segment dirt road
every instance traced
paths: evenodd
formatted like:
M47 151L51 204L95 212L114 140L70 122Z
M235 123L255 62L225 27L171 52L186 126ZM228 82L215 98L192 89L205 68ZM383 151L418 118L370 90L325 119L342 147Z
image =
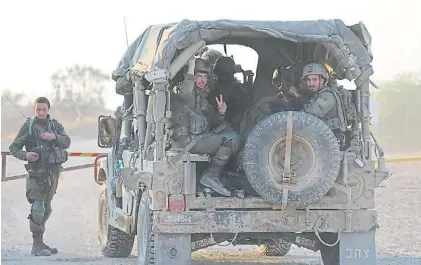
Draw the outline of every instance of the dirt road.
M96 224L98 186L93 182L92 168L64 173L59 185L58 192L53 202L53 213L48 223L45 238L48 245L60 248L60 254L48 257L34 257L29 254L31 246L31 236L29 232L27 218L29 211L29 205L24 196L24 180L18 180L2 182L1 193L1 217L2 224L1 241L1 262L8 265L39 264L53 265L58 264L73 264L77 265L98 264L136 264L136 251L134 250L131 257L124 259L107 259L100 255L97 241ZM410 265L421 265L421 231L419 223L421 219L421 163L406 163L402 164L389 165L395 174L383 187L378 189L376 194L379 217L380 229L377 234L377 242L378 264L383 265L395 264ZM194 265L215 264L243 264L247 265L264 264L286 264L290 265L321 264L318 253L294 247L292 251L284 258L272 258L260 257L254 246L244 246L234 247L212 247L195 254Z

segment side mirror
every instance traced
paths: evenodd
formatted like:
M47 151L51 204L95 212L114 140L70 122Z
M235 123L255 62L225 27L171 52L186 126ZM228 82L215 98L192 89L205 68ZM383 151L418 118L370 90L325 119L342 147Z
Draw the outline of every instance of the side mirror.
M98 146L102 148L111 148L113 145L115 141L116 133L116 121L114 117L108 116L100 115L98 119Z

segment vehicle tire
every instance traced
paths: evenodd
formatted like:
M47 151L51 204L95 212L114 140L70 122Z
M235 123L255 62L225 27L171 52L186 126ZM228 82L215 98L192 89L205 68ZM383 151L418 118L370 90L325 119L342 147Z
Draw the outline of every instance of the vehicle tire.
M323 265L338 265L340 264L339 255L339 244L335 245L337 246L329 247L322 248L320 251L321 253L322 262L323 260Z
M274 240L274 244L270 244L260 245L259 248L262 254L266 256L284 256L290 251L292 244L282 239L277 239L279 240Z
M323 265L339 265L340 263L340 245L339 241L336 245L332 246L327 246L322 243L320 250L321 257L323 262ZM319 236L321 236L322 240L329 244L333 244L337 239L339 234L335 233L323 233Z
M318 200L330 190L338 175L341 161L339 145L337 139L328 125L318 118L310 114L303 112L292 111L292 120L293 132L291 154L291 169L295 174L289 189L288 198L288 205L298 208L304 207ZM244 170L249 181L254 190L264 199L277 205L282 202L282 191L283 185L276 183L276 177L283 174L287 127L288 112L280 112L271 115L259 122L251 131L245 143L243 158Z
M106 184L103 184L101 187L99 199L98 210L98 222L97 226L98 234L98 238L102 254L107 257L127 257L130 255L133 248L135 235L130 235L108 224L108 212L106 190Z
M147 192L143 192L141 198L138 210L137 227L137 244L138 260L138 264L143 265L148 265L155 264L154 259L154 238L152 232L151 233L152 227L152 211L150 210L149 199Z

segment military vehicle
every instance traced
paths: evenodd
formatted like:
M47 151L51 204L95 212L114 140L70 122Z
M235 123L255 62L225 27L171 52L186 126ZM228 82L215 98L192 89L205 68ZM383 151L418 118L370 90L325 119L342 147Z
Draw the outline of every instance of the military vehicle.
M110 149L94 179L101 185L98 218L98 235L103 255L110 257L125 257L130 255L136 237L139 264L191 264L191 252L211 245L244 244L269 245L282 240L320 253L325 265L376 265L375 232L378 226L375 204L375 190L383 180L390 176L385 164L384 153L370 130L370 77L373 73L371 43L371 37L363 22L348 27L340 20L294 21L235 21L231 20L199 21L183 20L177 23L149 26L127 49L112 77L116 82L116 93L124 97L123 103L112 116L99 116L98 146ZM351 91L356 117L347 129L346 147L341 145L328 125L314 116L300 111L281 112L270 115L258 123L251 131L244 145L243 171L233 171L235 161L229 164L224 173L234 189L244 193L225 198L199 185L200 169L210 161L209 155L195 154L172 145L173 132L171 127L172 107L170 102L174 89L183 77L183 70L191 57L200 54L205 47L212 44L241 45L251 48L259 55L255 77L250 79L249 71L242 71L246 76L244 85L254 101L262 97L276 94L277 90L272 84L272 74L275 69L299 62L319 61L328 64L335 72L337 80L353 80L356 88ZM114 129L103 129L111 123Z

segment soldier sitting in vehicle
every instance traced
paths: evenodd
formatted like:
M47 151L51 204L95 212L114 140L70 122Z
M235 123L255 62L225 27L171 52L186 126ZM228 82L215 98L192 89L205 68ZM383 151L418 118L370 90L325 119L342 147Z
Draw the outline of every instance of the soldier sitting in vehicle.
M237 152L239 144L239 138L237 133L230 128L224 121L227 106L222 95L213 98L208 97L210 89L207 83L210 70L207 62L202 59L197 59L191 58L188 64L188 72L180 86L180 93L171 95L173 103L171 104L173 113L172 119L173 125L173 136L174 144L184 148L184 150L192 153L213 155L210 166L200 180L201 184L225 196L231 196L231 192L224 187L220 180L222 170L232 155ZM215 100L217 108L212 107L209 100Z
M226 57L222 56L217 59L213 69L213 72L216 78L212 90L209 94L210 98L214 98L222 94L224 100L229 106L226 113L225 117L226 121L230 123L234 128L238 129L241 116L249 105L251 103L249 99L248 93L243 89L242 84L238 82L235 78L234 74L242 71L241 66L235 64L234 60L230 57ZM216 108L216 102L212 100L211 104Z
M306 81L308 89L315 94L305 106L302 110L323 120L332 130L338 139L341 146L344 146L350 137L347 128L356 117L356 109L354 104L352 101L352 96L350 92L344 88L335 86L331 87L326 86L329 77L328 72L325 66L319 63L310 63L304 67L302 78Z
M259 122L269 115L282 111L302 109L303 105L309 100L311 96L309 92L304 88L305 84L301 80L300 75L296 75L298 71L301 72L302 67L299 63L286 68L282 68L275 70L272 82L275 87L279 89L280 92L275 96L270 96L264 97L259 100L251 107L246 110L242 116L239 127L240 142L240 146L244 145L250 132L255 126ZM237 164L240 170L242 166L242 149L236 156Z
M212 49L209 49L201 55L201 58L208 62L210 69L213 69L216 62L218 58L223 57L223 54L216 50Z
M272 114L277 112L291 110L301 110L306 102L307 103L311 97L311 94L305 88L305 83L301 82L301 76L302 68L299 63L286 68L281 68L275 70L272 82L275 87L280 91L275 97L271 96L264 97L258 100L253 106L246 110L242 116L239 128L239 132L241 139L241 143L245 142L250 131L259 121ZM299 72L299 77L296 73Z
M308 90L306 86L306 82L301 78L302 71L304 67L304 63L297 63L292 65L285 68L279 68L275 70L273 78L272 83L280 92L277 96L283 99L289 103L288 109L293 110L301 110L304 106L310 99L312 97L312 93Z

